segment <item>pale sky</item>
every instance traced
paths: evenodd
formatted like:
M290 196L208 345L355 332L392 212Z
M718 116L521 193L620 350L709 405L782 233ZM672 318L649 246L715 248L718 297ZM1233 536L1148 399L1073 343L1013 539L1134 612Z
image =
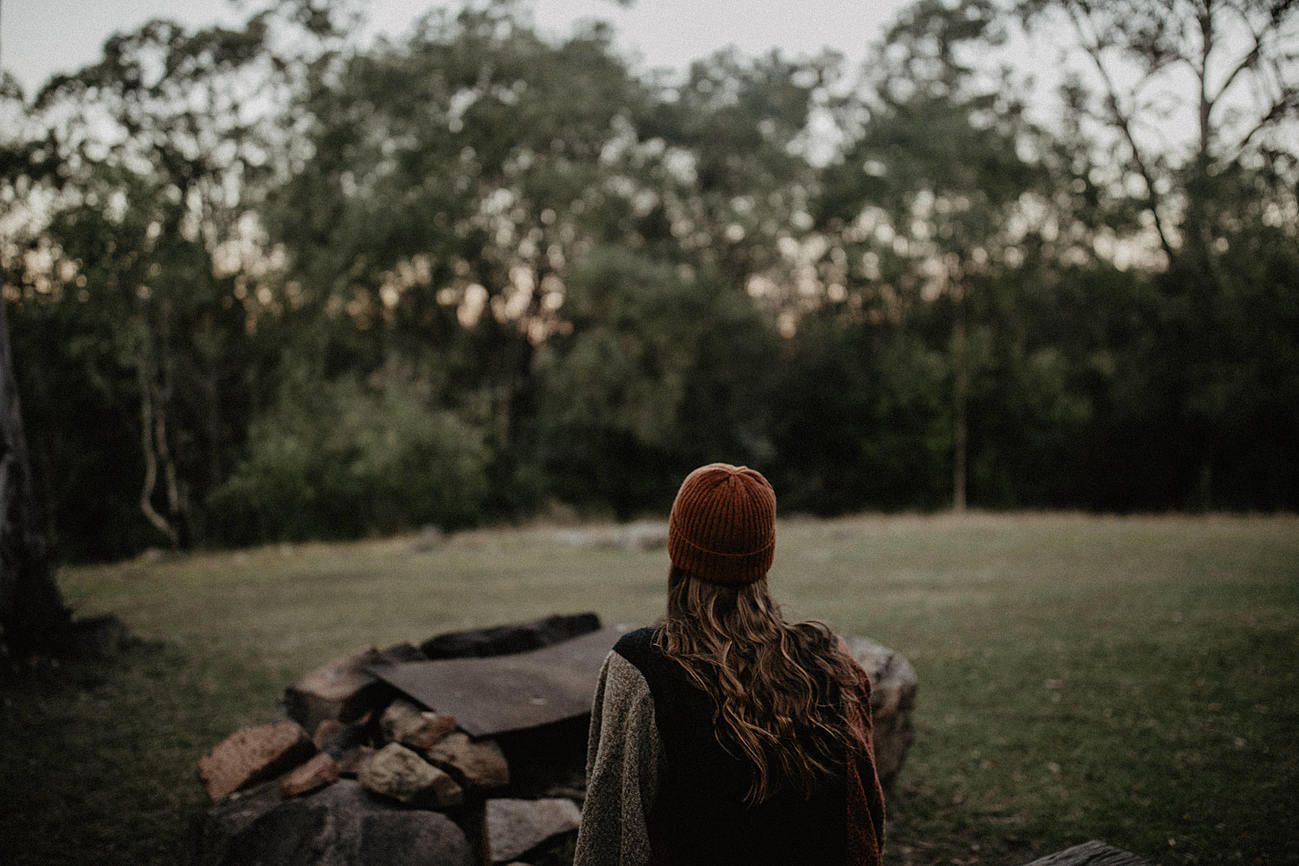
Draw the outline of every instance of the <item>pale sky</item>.
M856 65L864 58L867 44L874 40L907 0L677 0L637 0L628 10L606 0L529 0L539 29L555 35L566 35L577 20L599 17L613 24L618 46L639 56L644 67L681 67L730 44L753 56L777 47L790 56L811 55L826 47L837 49ZM226 0L0 0L0 63L17 77L28 96L54 73L73 71L96 60L105 39L115 31L131 30L152 17L172 18L190 26L241 21L248 13ZM369 0L364 7L376 30L400 36L419 15L439 4L430 0ZM458 2L442 4L458 8Z
M828 47L846 56L848 81L854 80L868 49L909 0L634 0L629 9L608 0L523 0L541 31L557 37L571 33L575 22L595 17L611 23L619 49L639 62L641 70L662 67L682 70L688 63L731 45L752 57L778 48L788 57L811 56ZM0 65L15 75L29 97L55 72L71 72L98 59L104 40L115 31L130 31L151 18L166 16L191 27L241 21L264 0L245 0L242 6L227 0L0 0ZM1014 34L998 57L1038 79L1033 101L1039 121L1054 116L1053 85L1063 68L1054 41ZM364 0L370 33L404 36L418 17L436 6L459 8L466 0ZM1137 134L1157 148L1168 150L1193 139L1195 122L1184 110Z

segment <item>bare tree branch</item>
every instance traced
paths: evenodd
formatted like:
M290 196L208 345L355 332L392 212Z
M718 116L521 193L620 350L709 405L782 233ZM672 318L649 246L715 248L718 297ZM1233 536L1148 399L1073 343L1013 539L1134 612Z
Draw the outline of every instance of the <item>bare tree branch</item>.
M1100 40L1094 24L1088 16L1087 23L1092 25L1092 33L1088 32L1079 14L1079 8L1087 16L1091 7L1083 0L1074 0L1063 4L1082 46L1102 80L1107 92L1105 103L1111 121L1122 135L1130 150L1134 166L1144 182L1147 193L1147 206L1153 216L1155 229L1162 247L1170 262L1176 259L1176 253L1160 215L1153 174L1133 133L1132 120L1121 106L1118 89L1103 59Z

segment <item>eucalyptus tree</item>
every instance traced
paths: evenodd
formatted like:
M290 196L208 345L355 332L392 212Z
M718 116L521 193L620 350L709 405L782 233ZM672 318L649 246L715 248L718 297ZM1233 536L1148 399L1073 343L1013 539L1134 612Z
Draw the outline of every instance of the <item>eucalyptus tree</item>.
M841 109L847 138L841 157L826 169L819 215L832 241L822 268L826 284L839 287L836 301L871 323L905 323L913 332L932 319L937 304L947 311L945 346L951 387L948 413L952 507L962 510L967 502L969 407L972 380L994 346L995 334L970 325L973 297L1022 264L1025 240L1037 228L1024 209L1039 181L1019 84L1008 69L987 69L981 61L1004 37L999 9L985 0L952 6L939 0L922 0L902 11L869 62L862 86Z
M1299 6L1287 0L1028 0L1019 7L1040 36L1063 34L1064 66L1072 70L1066 107L1100 153L1089 180L1140 214L1140 229L1120 235L1123 250L1150 248L1154 254L1134 257L1132 263L1152 274L1161 296L1149 326L1142 365L1150 371L1148 403L1171 418L1149 420L1165 429L1161 450L1179 457L1166 463L1166 482L1179 504L1287 507L1299 498L1299 464L1287 444L1299 430L1299 382L1293 374L1299 322L1293 305L1295 249L1299 241L1299 148Z
M1114 143L1123 175L1115 178L1144 208L1157 243L1170 264L1189 256L1211 269L1206 257L1214 251L1237 203L1228 189L1244 172L1271 186L1271 197L1285 193L1285 183L1294 179L1299 96L1299 7L1287 0L1160 0L1025 0L1018 7L1039 35L1066 33L1060 49L1067 64L1073 54L1081 59L1070 68L1087 83L1086 97L1072 102L1093 121L1093 131L1108 130L1109 136L1096 136L1100 147ZM1289 207L1271 215L1293 217L1293 199L1272 204Z
M574 333L554 340L552 374L547 381L544 423L546 462L571 481L579 452L577 430L585 423L593 438L591 455L628 489L608 489L608 499L622 515L670 499L677 475L722 453L734 461L770 465L778 461L771 407L772 390L784 362L779 327L790 333L811 290L807 249L816 246L810 209L816 190L814 111L837 72L838 58L828 55L791 60L774 53L751 59L729 50L695 61L684 74L651 78L651 102L634 120L636 133L609 155L610 182L628 191L615 232L603 234L598 257L574 274L574 292L562 311ZM559 396L560 384L588 376L602 400L585 399L589 417L584 423Z
M15 373L8 310L11 298L9 270L18 252L9 232L15 220L8 213L0 218L0 285L5 289L0 298L0 656L23 656L57 647L70 615L62 600L47 547L45 527L34 489L22 405ZM23 161L22 130L26 114L22 105L20 88L10 74L0 70L0 116L4 121L5 132L0 134L0 177L9 178L12 165ZM11 184L0 182L0 201L6 202L6 213L14 207L16 195Z
M24 206L10 226L27 248L6 250L26 325L49 330L62 352L51 368L67 360L92 374L80 383L82 396L61 395L68 411L56 423L76 429L75 403L126 407L134 418L135 456L113 451L110 436L88 451L99 462L130 465L138 475L138 508L160 540L180 548L191 544L196 505L228 469L248 411L250 333L266 293L256 279L266 260L257 242L258 222L250 204L255 188L272 174L278 142L265 122L288 64L275 43L329 29L312 4L290 0L234 26L192 31L160 19L107 39L100 60L72 74L55 76L26 105L36 132L11 150L5 180L14 201ZM69 429L69 441L93 431ZM90 491L81 490L80 502L94 499Z
M0 299L0 648L4 655L24 657L33 652L45 651L58 647L70 617L56 582L34 493L20 399L14 374L6 299Z
M832 53L790 60L776 51L752 59L730 49L693 62L682 78L657 81L657 103L642 125L642 134L649 145L657 145L657 188L651 187L646 195L651 211L643 232L653 241L655 224L671 255L697 269L711 270L737 291L746 292L772 310L799 306L801 276L803 295L809 294L804 247L815 244L811 209L817 193L816 160L825 156L815 123L840 72L841 58Z
M518 4L503 2L450 14L431 12L409 37L358 51L315 79L304 105L309 120L302 157L272 206L273 235L285 248L307 304L338 320L355 364L366 370L402 364L424 383L434 401L455 406L486 431L500 456L513 452L534 391L533 354L561 324L566 272L625 212L628 193L608 167L625 142L636 140L633 118L647 97L612 48L608 31L596 25L555 43L532 30Z

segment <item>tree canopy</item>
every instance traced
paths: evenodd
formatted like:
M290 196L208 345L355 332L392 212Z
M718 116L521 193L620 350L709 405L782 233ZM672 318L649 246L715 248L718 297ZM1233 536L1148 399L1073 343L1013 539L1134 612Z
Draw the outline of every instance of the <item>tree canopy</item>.
M405 34L367 42L352 36L343 4L283 0L235 26L192 30L161 20L109 39L98 61L25 97L8 77L0 89L0 271L37 499L60 557L106 559L157 545L183 547L360 534L528 517L556 504L622 517L665 508L684 472L709 459L751 464L774 479L785 511L978 507L1299 509L1299 151L1298 8L1280 0L917 2L897 17L860 71L830 52L811 58L719 52L677 75L646 72L618 52L608 26L590 23L559 39L538 33L524 3L501 0L431 13ZM1013 37L1058 40L1062 69L1055 98L1032 97L1027 72L1004 65L1000 48ZM1171 111L1195 119L1185 141L1160 140Z

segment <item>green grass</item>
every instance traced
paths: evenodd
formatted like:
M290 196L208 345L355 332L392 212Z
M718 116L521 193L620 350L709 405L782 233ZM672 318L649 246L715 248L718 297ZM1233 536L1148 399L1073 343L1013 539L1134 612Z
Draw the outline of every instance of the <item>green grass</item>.
M772 589L789 617L818 617L841 632L870 636L906 654L920 675L916 739L891 800L886 863L1015 864L1096 837L1160 863L1299 863L1299 744L1299 517L1111 518L1037 514L787 520L780 527ZM406 539L285 547L68 569L59 576L65 595L82 616L111 611L128 621L139 641L113 661L39 669L0 685L5 710L0 725L0 863L173 863L187 822L204 804L193 766L200 755L237 726L274 719L280 689L300 672L358 646L421 640L437 632L593 609L607 622L649 623L660 614L666 570L665 553L567 544L559 530L540 528L463 533L422 554Z

